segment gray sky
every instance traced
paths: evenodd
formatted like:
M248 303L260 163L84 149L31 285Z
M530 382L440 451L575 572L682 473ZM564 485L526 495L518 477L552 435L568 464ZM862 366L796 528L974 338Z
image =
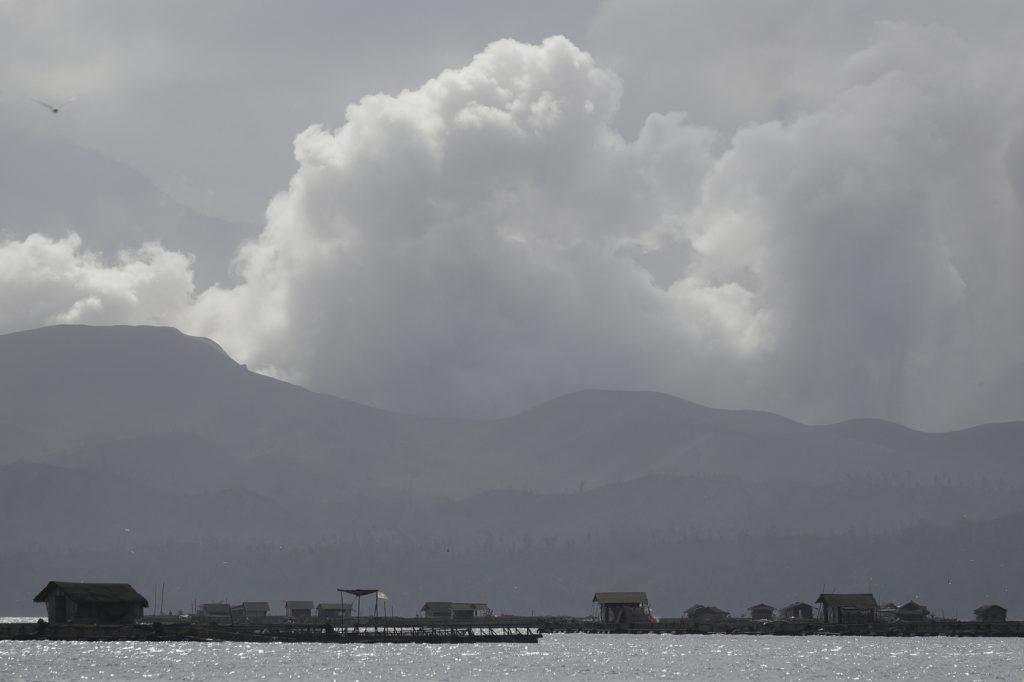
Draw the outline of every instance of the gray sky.
M8 209L0 233L0 332L60 322L171 324L213 338L250 367L358 401L424 414L497 415L579 388L653 388L717 406L766 409L812 423L873 415L932 430L1024 417L1024 274L1024 144L1022 86L1024 11L1017 2L963 3L670 2L486 3L28 2L0 0L0 179ZM56 116L30 100L60 101L79 96Z

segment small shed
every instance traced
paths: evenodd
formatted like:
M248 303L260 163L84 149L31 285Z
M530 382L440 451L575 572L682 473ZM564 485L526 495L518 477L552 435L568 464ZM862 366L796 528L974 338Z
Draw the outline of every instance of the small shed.
M809 620L813 619L813 606L803 602L794 602L780 609L781 617L788 620Z
M317 605L317 618L324 620L344 619L351 617L352 608L351 604L339 603L321 603Z
M646 592L602 592L594 594L593 601L598 618L601 623L622 625L637 624L648 624L655 621L651 610Z
M888 622L892 622L898 620L897 611L898 607L894 602L881 603L876 611L876 615L881 621Z
M224 603L204 603L199 606L197 616L218 621L231 621L232 613L230 604Z
M299 620L307 620L312 618L313 608L313 601L285 601L285 607L286 617Z
M695 604L685 611L686 618L693 623L717 623L729 619L730 615L728 612L714 606L708 606L700 604Z
M878 605L874 595L869 593L822 593L815 602L821 604L821 619L823 623L838 624L865 623L874 621Z
M978 607L974 612L976 617L976 621L981 622L1001 623L1006 621L1008 610L996 604L988 604Z
M239 612L243 621L251 622L266 618L270 609L268 602L257 602L243 602L239 608L235 606L234 612Z
M121 583L89 583L50 581L34 599L35 602L46 602L48 623L115 624L130 624L142 618L144 609L149 606L148 601L129 584Z
M753 606L749 607L750 616L752 620L770 620L774 618L775 608L769 605L762 603L760 603Z
M446 602L432 601L424 604L420 611L425 618L439 618L457 620L470 620L492 615L492 611L486 603L454 602Z
M930 611L926 607L911 600L903 604L897 606L895 613L897 619L901 621L912 622L918 622L923 621L930 615Z

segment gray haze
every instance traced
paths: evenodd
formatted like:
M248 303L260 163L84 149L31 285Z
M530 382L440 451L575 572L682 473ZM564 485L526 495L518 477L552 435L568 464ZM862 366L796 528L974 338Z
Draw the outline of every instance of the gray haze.
M213 339L257 371L352 400L417 414L473 417L508 415L564 393L589 388L658 390L719 407L765 409L813 424L874 416L932 431L1024 418L1023 270L1024 130L1021 82L1023 11L1016 2L988 2L982 12L951 1L871 4L658 2L496 4L97 2L79 3L0 1L0 201L0 332L57 323L166 324ZM29 99L59 100L80 95L56 116Z

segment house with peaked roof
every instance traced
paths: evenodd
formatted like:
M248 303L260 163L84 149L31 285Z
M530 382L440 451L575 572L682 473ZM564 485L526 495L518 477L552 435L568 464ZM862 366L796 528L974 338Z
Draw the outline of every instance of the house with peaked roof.
M233 622L237 623L248 622L256 622L266 619L269 613L270 607L268 602L253 602L245 602L231 607L231 615Z
M930 615L930 611L926 607L911 600L903 604L897 606L895 613L897 619L901 621L912 622L918 622L923 621Z
M298 620L307 620L312 618L313 606L313 601L293 601L285 601L286 618Z
M794 602L780 609L780 613L783 618L789 620L809 620L813 619L813 606L803 602Z
M715 623L724 621L729 619L730 615L728 612L714 606L707 606L700 604L696 604L685 610L685 615L688 620L694 623Z
M769 605L762 603L760 603L753 606L749 607L750 616L752 620L771 620L774 616L775 608Z
M319 603L317 606L317 618L323 620L333 620L351 617L352 611L352 605L344 603Z
M977 622L1005 622L1007 617L1008 610L996 604L988 604L981 606L974 610Z
M90 624L130 624L142 618L144 609L149 606L148 600L136 591L131 585L124 583L90 583L50 581L34 599L35 602L42 602L46 604L48 620L51 624L71 623Z
M598 619L600 623L627 626L631 624L649 624L656 621L650 609L649 601L646 592L600 592L594 594L593 601Z
M226 603L221 602L219 603L206 603L199 605L196 616L202 619L208 619L217 622L230 622L232 614L231 605Z
M873 594L867 593L822 593L814 603L821 604L821 619L823 623L838 624L863 623L874 621L876 612L879 607Z

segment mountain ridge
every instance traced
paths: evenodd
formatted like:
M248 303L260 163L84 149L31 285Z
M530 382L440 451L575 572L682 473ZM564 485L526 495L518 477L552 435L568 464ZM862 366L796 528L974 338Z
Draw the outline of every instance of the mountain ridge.
M215 458L223 458L220 476L229 476L231 468L245 468L241 481L264 493L285 484L302 487L302 472L314 487L325 483L322 477L344 479L347 485L415 496L466 497L492 488L516 488L546 492L567 492L650 475L736 475L755 480L823 481L863 471L974 477L981 462L994 466L991 475L1020 474L1024 421L993 424L940 434L920 432L879 420L855 420L822 426L805 425L771 413L712 408L661 392L586 390L561 396L512 416L486 420L426 417L402 414L319 393L248 371L210 340L189 336L171 327L65 325L0 335L0 380L7 390L0 397L0 422L6 460L26 456L42 441L47 449L33 459L69 463L77 456L92 462L123 460L132 445L186 461L186 446L174 448L176 438L206 452L211 471L219 470Z

